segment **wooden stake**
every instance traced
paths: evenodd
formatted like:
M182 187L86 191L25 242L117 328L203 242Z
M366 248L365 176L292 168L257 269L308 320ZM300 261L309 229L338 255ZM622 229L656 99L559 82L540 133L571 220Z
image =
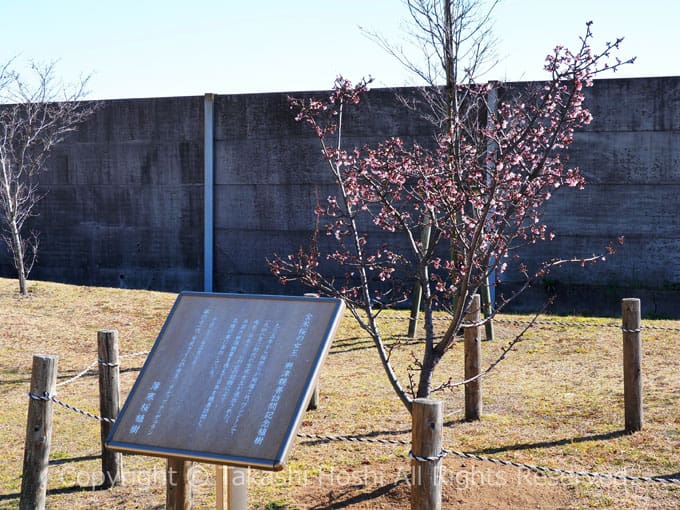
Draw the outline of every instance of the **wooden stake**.
M19 506L20 510L45 509L46 495L48 476L48 465L51 442L53 409L52 401L30 398L28 406L27 426L25 444L22 481ZM58 357L49 355L33 355L33 361L30 388L30 394L38 396L54 395L56 391L56 381Z
M314 388L314 390L307 408L308 411L314 410L318 409L319 403L320 394L319 389L319 384L318 380ZM304 296L307 297L313 297L318 298L320 294L316 293L305 293Z
M442 506L441 479L441 461L439 457L442 450L443 406L441 401L430 399L414 399L412 409L412 453L414 457L429 458L434 460L419 460L412 457L411 464L411 510L440 510Z
M216 483L216 510L226 510L228 502L227 488L228 484L227 477L227 468L222 465L216 465L215 469Z
M418 317L421 306L422 296L422 287L419 280L414 283L414 289L412 293L412 305L410 314L408 330L407 334L409 338L415 338L418 320ZM421 251L424 255L429 247L432 227L429 213L425 212L423 219L423 224L421 232Z
M416 281L412 293L412 304L410 312L408 328L407 335L410 338L415 338L418 322L418 317L421 305L422 297L422 287L419 281Z
M627 432L641 431L643 419L642 394L641 353L641 336L640 332L641 316L641 309L640 300L635 298L622 299L623 358L624 386L625 428Z
M166 485L166 510L192 510L192 505L191 467L193 462L184 460L180 458L167 458Z
M318 409L319 403L319 384L318 381L314 388L309 404L307 410L309 411Z
M493 311L493 305L491 302L491 293L489 276L487 276L481 287L481 305L484 318L490 317ZM485 341L494 341L494 329L493 320L490 320L485 323Z
M100 330L97 335L98 345L99 369L100 416L113 419L117 418L120 408L119 367L119 351L118 332L114 330ZM122 484L122 453L109 450L105 445L107 438L114 424L102 420L99 425L101 433L103 488L108 488Z
M479 326L464 328L465 373L465 381L479 375L481 371L481 339ZM465 384L465 419L468 421L479 420L482 413L482 398L481 377ZM468 312L465 317L465 322L470 323L477 323L480 319L480 297L477 293L473 298Z

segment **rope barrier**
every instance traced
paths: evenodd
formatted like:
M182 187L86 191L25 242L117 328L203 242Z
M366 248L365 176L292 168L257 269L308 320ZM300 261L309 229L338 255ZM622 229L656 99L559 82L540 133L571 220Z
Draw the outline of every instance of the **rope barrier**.
M671 484L680 484L680 479L664 477L650 477L626 475L620 475L581 471L574 471L522 463L487 457L474 454L451 450L443 450L443 453L474 460L494 463L498 465L510 466L529 470L541 473L547 473L567 475L600 479L609 479L625 481L649 482Z
M680 332L680 328L676 327L659 326L651 325L642 325L639 330L624 330L620 324L612 323L604 323L604 324L588 322L572 322L556 320L538 320L534 322L535 325L554 326L581 327L602 327L622 329L625 332L639 332L643 329ZM494 318L492 322L519 325L525 325L531 322L527 320ZM401 316L393 316L391 317L384 317L384 319L391 320L399 320L404 321L411 320L411 317ZM484 325L486 320L475 323L463 323L460 327L472 327ZM449 317L434 317L432 321L450 321Z
M304 433L298 433L297 436L301 438L311 439L328 442L331 441L358 442L379 444L400 445L409 445L411 442L404 440L395 440L375 438L366 438L359 436L344 436L330 435L326 436Z
M51 401L67 409L87 417L100 421L111 423L115 423L116 420L111 418L102 417L68 404L59 400L53 395L47 393L43 395L39 395L29 392L28 395L31 399L38 400L47 401Z
M150 351L138 351L140 352L128 353L130 354L121 355L120 354L119 359L122 359L134 357L144 355L148 355Z
M649 325L641 325L639 329L633 330L627 330L620 325L622 324L608 323L600 324L596 323L576 322L572 322L548 320L542 320L534 322L538 325L577 327L603 327L620 329L625 332L633 332L637 333L645 329L663 331L669 331L680 332L680 328ZM513 324L519 325L526 324L530 321L507 319L495 319L495 322Z
M416 456L409 450L409 457L421 462L432 462L437 461L448 455L506 466L530 470L535 472L567 475L600 479L608 479L626 481L646 482L670 484L680 484L680 479L665 477L651 477L602 473L560 469L499 459L453 450L442 449L441 453L437 456L429 457ZM335 435L327 436L312 434L299 433L298 437L315 439L322 441L333 441L409 445L410 441L367 438L356 436L339 436Z
M423 456L417 456L412 453L412 451L409 451L409 457L419 462L435 462L440 460L448 454L443 449L442 451L439 455L435 456L421 457Z
M611 474L583 471L568 470L499 459L453 450L442 449L441 453L437 456L423 457L414 455L410 450L407 456L420 462L437 462L449 454L457 457L534 471L543 474L554 474L612 480L669 484L680 484L680 479L665 477L655 477ZM680 328L674 328L658 326L643 326L632 330L626 329L617 324L571 323L563 321L530 321L503 319L495 319L496 322L523 325L546 325L600 327L612 327L619 328L626 333L639 333L643 328L667 331L680 331ZM336 441L403 446L410 445L410 441L393 439L372 438L350 435L341 436L337 435L323 435L304 433L298 433L297 437L327 442ZM99 416L66 403L47 393L40 395L28 392L28 396L33 400L50 401L68 410L89 418L110 423L115 423L115 419ZM58 387L71 383L81 378L99 364L110 367L115 367L120 365L98 359L94 361L83 370L73 377L56 385ZM150 351L142 351L119 356L121 359L147 355ZM409 318L393 317L398 320ZM443 317L434 320L448 320ZM466 327L475 326L467 323Z
M75 376L65 381L56 384L56 387L58 387L66 385L71 383L79 379L89 372L91 370L98 364L98 360L95 360L86 368Z
M408 452L409 457L420 462L429 462L438 461L448 455L506 466L525 469L544 474L548 473L602 479L670 484L680 484L680 479L665 477L653 477L626 475L621 475L582 471L568 470L504 460L453 450L442 449L441 453L437 456L429 457L422 457L414 455L412 451ZM298 433L297 437L329 442L334 441L395 445L409 445L410 441L391 439L371 438L349 435L342 436L334 435L323 435L304 433ZM54 402L66 409L92 419L111 423L115 423L115 419L98 416L61 401L51 394L38 395L33 393L27 393L31 399Z
M598 327L621 328L621 324L611 323L597 324L599 323L577 322L571 322L555 320L537 320L533 323L536 325L555 326L580 327ZM495 319L495 322L517 325L526 325L530 321L514 319Z
M641 328L644 329L648 329L662 331L672 331L677 332L675 331L680 331L680 328L671 327L659 326L646 325L642 325Z
M120 365L118 364L110 363L100 359L94 361L83 370L73 377L65 381L56 384L56 387L60 387L71 383L79 379L85 375L92 370L95 366L100 365L110 367L116 367ZM150 351L142 351L119 356L119 359L131 358L134 357L149 354Z

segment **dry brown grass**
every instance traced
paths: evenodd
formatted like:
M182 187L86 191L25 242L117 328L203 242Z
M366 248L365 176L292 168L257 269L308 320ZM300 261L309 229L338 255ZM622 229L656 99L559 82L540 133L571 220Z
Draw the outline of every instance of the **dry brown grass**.
M463 389L441 394L447 413L444 447L515 461L568 469L626 474L680 477L680 331L643 331L645 420L643 431L632 435L623 434L623 409L620 330L604 327L539 326L483 381L484 415L479 423L462 421ZM94 288L32 282L29 298L18 298L13 280L0 279L0 446L3 460L0 469L0 508L17 508L20 487L28 385L32 353L58 354L60 382L76 374L96 357L96 330L108 328L119 329L122 354L150 349L176 296L164 293ZM408 447L299 440L285 470L277 474L253 472L249 494L252 508L391 508L408 508ZM450 457L444 458L445 508L677 508L680 504L680 486L591 480L569 476L545 477L521 470ZM386 382L371 345L348 318L343 323L321 376L321 408L306 415L302 431L317 434L347 434L408 440L411 421ZM124 457L125 486L107 490L90 490L99 480L99 423L55 406L48 501L51 508L158 508L164 506L163 460L137 456ZM98 405L96 375L90 375L59 389L60 399L96 413ZM213 467L199 464L195 476L196 508L214 507ZM492 361L517 329L508 325L497 326L498 341L483 344L485 360ZM456 347L439 370L440 377L462 378L462 349ZM122 380L124 396L133 383L143 358L124 359ZM404 344L395 358L403 365L417 344ZM388 320L396 339L407 328L403 321ZM616 319L570 318L569 322L612 323ZM645 321L646 325L680 326L678 321Z

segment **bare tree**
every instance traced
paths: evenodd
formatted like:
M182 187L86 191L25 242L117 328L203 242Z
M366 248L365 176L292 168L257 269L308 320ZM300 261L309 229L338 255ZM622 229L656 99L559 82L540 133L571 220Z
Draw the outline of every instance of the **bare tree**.
M46 170L46 164L53 149L78 127L96 109L96 103L82 102L88 78L81 79L76 85L66 87L56 79L54 64L43 65L31 64L31 80L25 80L20 73L12 69L10 61L0 69L0 143L0 237L12 256L19 282L19 290L22 295L27 295L26 281L36 260L38 249L38 234L33 231L26 234L27 222L35 214L35 207L44 195L39 191L38 175Z
M470 101L470 85L474 85L480 76L493 68L497 64L495 48L497 41L493 33L492 15L500 0L404 0L410 16L410 22L404 29L407 46L390 41L377 32L366 31L367 35L392 56L423 85L412 95L396 94L400 102L432 124L438 133L446 132L452 141L449 156L452 160L460 157L460 141L467 135L480 133L485 119L494 114L496 91L491 88L487 97L477 94L474 101ZM412 296L411 319L409 325L409 336L414 337L418 312L421 306L422 288L417 281ZM482 304L485 317L490 316L493 306L491 302L490 279L494 273L486 277L481 288ZM430 223L423 225L422 239L429 240L432 234ZM493 324L489 321L486 326L487 339L493 339ZM451 251L459 251L463 248L456 246L456 239L451 239ZM496 149L495 143L488 141L489 152Z
M480 1L476 0L404 0L410 16L409 24L404 27L406 45L394 43L377 32L365 31L367 35L392 56L422 85L416 95L408 96L400 95L399 100L437 127L437 132L444 130L451 132L456 124L456 119L463 121L472 113L477 113L476 109L470 110L464 101L466 91L458 85L475 83L479 77L494 67L496 63L496 41L492 29L492 13L501 0Z

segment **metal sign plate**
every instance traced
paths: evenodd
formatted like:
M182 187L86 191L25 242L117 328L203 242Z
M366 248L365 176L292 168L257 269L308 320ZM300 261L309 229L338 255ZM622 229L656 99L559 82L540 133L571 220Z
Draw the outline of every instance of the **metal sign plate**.
M111 450L274 470L282 469L311 396L323 361L328 351L344 309L342 300L326 298L192 293L186 292L179 295L123 407L107 441L107 445Z

